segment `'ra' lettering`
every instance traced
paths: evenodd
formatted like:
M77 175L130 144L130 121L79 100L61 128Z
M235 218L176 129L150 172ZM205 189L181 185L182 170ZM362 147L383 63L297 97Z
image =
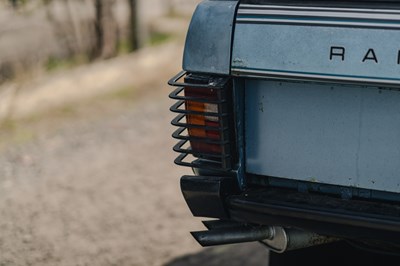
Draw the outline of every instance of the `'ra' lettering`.
M329 58L331 61L336 59L337 60L345 61L345 51L346 53L345 47L337 46L331 46L330 49L330 53ZM370 48L369 48L365 54L362 60L363 63L368 61L372 61L376 63L378 63L378 59L374 49ZM398 50L397 60L397 64L400 65L400 50Z

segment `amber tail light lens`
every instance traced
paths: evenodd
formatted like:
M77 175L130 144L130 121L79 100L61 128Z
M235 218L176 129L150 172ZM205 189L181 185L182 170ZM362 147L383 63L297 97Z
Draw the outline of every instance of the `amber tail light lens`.
M205 126L202 128L189 128L188 131L189 135L193 137L214 140L221 140L221 135L220 131L216 129L214 130L211 128L219 128L221 124L218 115L218 103L199 102L191 100L187 100L185 103L186 110L200 113L202 114L187 114L186 118L188 123L189 124ZM200 99L208 100L215 102L218 100L217 90L204 88L184 87L184 93L188 98L192 98L196 97ZM190 142L192 150L200 152L221 153L222 149L220 145L198 141L193 138Z
M199 168L206 168L222 170L227 170L231 169L233 160L232 153L234 146L234 132L231 108L231 99L232 83L230 79L225 77L217 77L189 74L182 72L170 80L169 84L178 87L170 95L169 97L178 101L170 108L172 112L178 113L178 115L171 123L179 128L174 132L173 137L180 140L176 146L175 144L174 150L180 153L175 162L180 165L189 166ZM193 156L192 160L187 160L188 155ZM183 79L185 82L178 82Z

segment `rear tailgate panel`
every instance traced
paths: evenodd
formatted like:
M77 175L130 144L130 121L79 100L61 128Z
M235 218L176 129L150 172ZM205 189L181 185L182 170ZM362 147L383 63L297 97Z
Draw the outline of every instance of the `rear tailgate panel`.
M246 145L246 171L253 174L289 178L299 180L396 192L400 192L400 92L370 87L348 87L344 86L257 80L248 79L246 83L245 97Z
M298 180L400 193L400 93L398 88L400 83L400 55L398 43L400 36L400 11L375 9L355 10L348 8L316 8L268 5L240 5L236 22L232 58L232 74L245 79L245 164L247 173Z

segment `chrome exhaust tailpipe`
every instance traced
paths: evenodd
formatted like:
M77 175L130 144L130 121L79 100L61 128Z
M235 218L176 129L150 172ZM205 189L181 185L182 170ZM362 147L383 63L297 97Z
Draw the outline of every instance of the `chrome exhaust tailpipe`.
M273 226L272 229L272 238L266 239L259 241L263 244L269 249L277 253L283 253L287 251L300 249L320 245L335 242L342 239L337 238L319 235L315 233L299 230L300 229L286 228Z
M222 228L214 229L209 231L205 231L191 232L192 236L196 239L199 244L204 247L209 246L240 243L246 242L261 241L259 240L270 238L272 234L271 228L262 226L258 227L248 226L241 226L237 227L227 228Z
M323 236L317 234L296 229L273 226L257 226L243 225L230 221L223 221L218 220L203 222L210 231L200 231L191 233L200 245L204 247L209 246L240 243L247 242L259 241L271 250L278 253L282 253L286 251L299 249L339 241L340 239L331 237Z

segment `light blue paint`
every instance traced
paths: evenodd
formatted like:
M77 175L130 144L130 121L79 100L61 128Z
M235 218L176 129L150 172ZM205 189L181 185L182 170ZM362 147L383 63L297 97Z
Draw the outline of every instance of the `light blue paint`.
M254 174L281 177L306 181L315 180L322 183L356 187L393 192L400 192L400 92L393 90L381 90L375 87L321 85L310 83L292 83L250 79L246 81L245 100L245 108L246 172ZM259 108L260 102L264 108L262 113Z
M335 76L344 78L351 77L382 80L389 80L400 84L400 66L397 61L400 48L400 31L391 29L378 29L314 26L285 25L273 24L236 24L232 63L232 68L252 70L263 70L281 73L311 74L323 76ZM346 49L344 62L338 56L330 60L330 46L340 46ZM369 48L373 48L378 60L378 64L369 59L363 63L363 59ZM246 62L245 66L242 62Z
M208 73L213 74L230 75L231 47L233 31L233 27L236 10L238 3L237 1L204 1L197 6L191 21L186 39L183 61L183 69L189 72Z

